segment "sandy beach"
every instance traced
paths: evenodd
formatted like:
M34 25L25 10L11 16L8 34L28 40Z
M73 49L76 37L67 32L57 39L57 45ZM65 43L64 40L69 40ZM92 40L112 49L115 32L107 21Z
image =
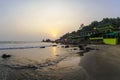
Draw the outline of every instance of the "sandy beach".
M80 65L84 66L83 67L87 72L90 78L90 80L119 80L120 78L120 51L119 46L120 48L119 44L118 46L116 46L104 45L106 46L102 45L100 46L94 46L96 47L100 49L101 50L96 51L91 53L92 52L87 53L81 60Z
M96 49L98 50L91 50L90 52L84 53L84 56L80 56L79 54L75 54L80 50L74 50L73 51L74 47L69 48L68 50L72 50L70 55L68 55L63 59L54 64L45 66L41 68L35 68L35 69L30 67L28 68L12 68L8 66L4 65L3 66L1 61L0 68L0 80L119 80L120 78L120 54L119 45L117 46L99 45L89 45L87 46ZM7 60L6 61L7 63Z

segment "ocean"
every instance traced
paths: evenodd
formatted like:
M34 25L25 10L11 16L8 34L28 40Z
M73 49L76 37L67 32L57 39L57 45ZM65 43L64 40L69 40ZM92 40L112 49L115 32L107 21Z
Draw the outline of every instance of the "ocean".
M65 45L61 45L53 43L37 42L0 42L0 80L39 80L44 79L46 80L48 78L48 72L44 73L44 69L55 65L59 63L68 57L75 53L75 50L74 52L73 47L65 48L63 48L61 47ZM11 57L5 59L3 58L2 57L3 54L11 55ZM57 45L58 46L53 46L53 45ZM48 71L51 70L50 68ZM42 75L43 73L44 75L44 76ZM35 76L38 75L37 77ZM47 75L45 75L46 73Z
M3 62L3 64L8 65L20 65L18 66L22 65L26 66L27 65L35 65L48 63L48 61L50 62L63 57L61 56L65 56L64 57L68 55L69 54L65 54L68 53L69 50L60 48L60 45L56 46L52 46L52 45L56 45L55 43L51 43L35 42L0 42L0 56L1 56L4 54L11 55L11 57L7 60L5 60L6 61L8 61L4 63L4 61ZM0 59L1 60L4 60L2 57ZM43 48L44 47L46 48Z

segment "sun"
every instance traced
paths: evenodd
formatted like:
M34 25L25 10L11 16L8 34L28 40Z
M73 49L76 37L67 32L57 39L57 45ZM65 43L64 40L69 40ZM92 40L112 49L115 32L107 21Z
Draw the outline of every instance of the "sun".
M51 31L50 29L50 34L52 38L56 38L58 36L58 32L60 32L56 29L52 29Z
M52 37L56 37L57 35L58 34L54 33L53 32Z

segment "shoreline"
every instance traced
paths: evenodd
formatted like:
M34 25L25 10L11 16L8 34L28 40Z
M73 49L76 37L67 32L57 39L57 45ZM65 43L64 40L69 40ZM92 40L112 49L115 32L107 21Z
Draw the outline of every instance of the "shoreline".
M1 64L0 67L0 74L4 74L0 76L0 79L3 80L3 76L5 79L6 71L7 69L8 71L7 75L6 80L21 80L19 79L26 80L60 80L119 80L120 78L120 59L120 55L119 44L118 46L100 45L88 45L87 47L98 49L99 50L92 50L86 53L84 53L84 56L80 56L79 54L75 54L79 51L77 50L76 50L69 56L62 60L56 64L50 66L44 67L41 69L31 69L27 68L23 69L12 69L8 67ZM74 50L74 47L72 47L72 50Z

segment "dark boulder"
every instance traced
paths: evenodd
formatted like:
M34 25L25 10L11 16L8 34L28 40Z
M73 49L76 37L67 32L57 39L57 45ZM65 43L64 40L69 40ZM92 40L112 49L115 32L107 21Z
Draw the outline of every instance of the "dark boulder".
M69 48L71 46L66 45L68 46L65 46L65 48Z
M57 45L52 45L52 47L57 47Z
M40 48L45 48L45 46L41 46Z
M72 49L75 50L79 50L76 48Z
M80 45L78 46L80 50L84 50L84 46L82 45Z
M12 57L10 56L12 55L3 54L1 57L5 59L6 58Z

